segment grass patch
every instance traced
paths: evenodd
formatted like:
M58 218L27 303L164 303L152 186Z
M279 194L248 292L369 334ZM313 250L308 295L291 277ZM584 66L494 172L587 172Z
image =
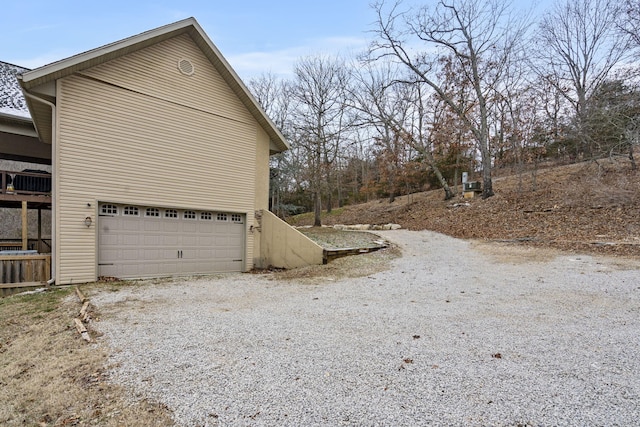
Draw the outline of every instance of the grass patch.
M35 315L52 312L59 306L61 298L65 296L70 292L69 288L57 288L47 292L24 294L18 294L13 296L0 299L0 323L6 323L10 317L20 314L24 316Z
M70 286L30 295L16 295L0 299L0 360L0 426L25 426L99 425L110 426L135 425L140 426L173 425L169 411L165 408L151 402L130 402L125 398L126 394L121 388L108 382L108 354L98 344L87 344L76 331L73 322L81 307Z

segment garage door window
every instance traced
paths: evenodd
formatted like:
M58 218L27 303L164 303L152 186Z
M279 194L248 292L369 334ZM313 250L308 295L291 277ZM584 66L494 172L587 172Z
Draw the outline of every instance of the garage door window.
M242 215L238 214L232 214L231 217L231 221L235 223L242 223Z
M212 214L211 212L201 212L200 219L203 220L211 220L213 219Z
M217 220L220 221L227 221L227 214L225 213L218 213L217 216Z
M167 218L178 218L178 214L177 210L171 209L167 209L166 211L165 209L165 213L164 217Z
M125 206L123 211L123 215L128 216L139 216L139 211L138 207L134 206Z
M145 216L148 217L160 217L160 210L157 208L147 208L145 212Z
M196 213L195 211L185 211L183 214L183 218L185 219L189 219L194 220L197 218Z
M118 213L118 207L115 205L110 204L106 204L101 206L101 214L106 215L117 215Z

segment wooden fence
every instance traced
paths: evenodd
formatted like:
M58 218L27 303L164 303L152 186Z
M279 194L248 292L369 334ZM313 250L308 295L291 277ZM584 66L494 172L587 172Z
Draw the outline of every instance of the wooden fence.
M0 288L26 287L40 285L47 281L51 278L51 254L34 254L32 255L0 255Z

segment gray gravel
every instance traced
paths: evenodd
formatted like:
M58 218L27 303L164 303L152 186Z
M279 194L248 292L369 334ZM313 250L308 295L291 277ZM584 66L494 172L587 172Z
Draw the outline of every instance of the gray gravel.
M112 348L112 380L129 388L132 399L150 398L165 404L173 411L176 424L186 426L421 426L425 425L476 426L632 426L640 420L640 263L569 254L546 256L516 248L492 249L433 233L398 230L378 233L402 246L404 256L394 261L392 270L357 279L319 280L314 284L275 280L269 275L239 274L122 289L117 292L100 292L90 297L103 316L92 326L104 333L100 344Z

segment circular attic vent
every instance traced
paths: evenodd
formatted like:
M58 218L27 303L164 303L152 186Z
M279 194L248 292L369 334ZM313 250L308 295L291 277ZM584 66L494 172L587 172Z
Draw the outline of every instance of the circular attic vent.
M195 72L195 68L192 62L187 59L182 58L178 60L178 68L181 73L185 75L190 76L194 74Z

